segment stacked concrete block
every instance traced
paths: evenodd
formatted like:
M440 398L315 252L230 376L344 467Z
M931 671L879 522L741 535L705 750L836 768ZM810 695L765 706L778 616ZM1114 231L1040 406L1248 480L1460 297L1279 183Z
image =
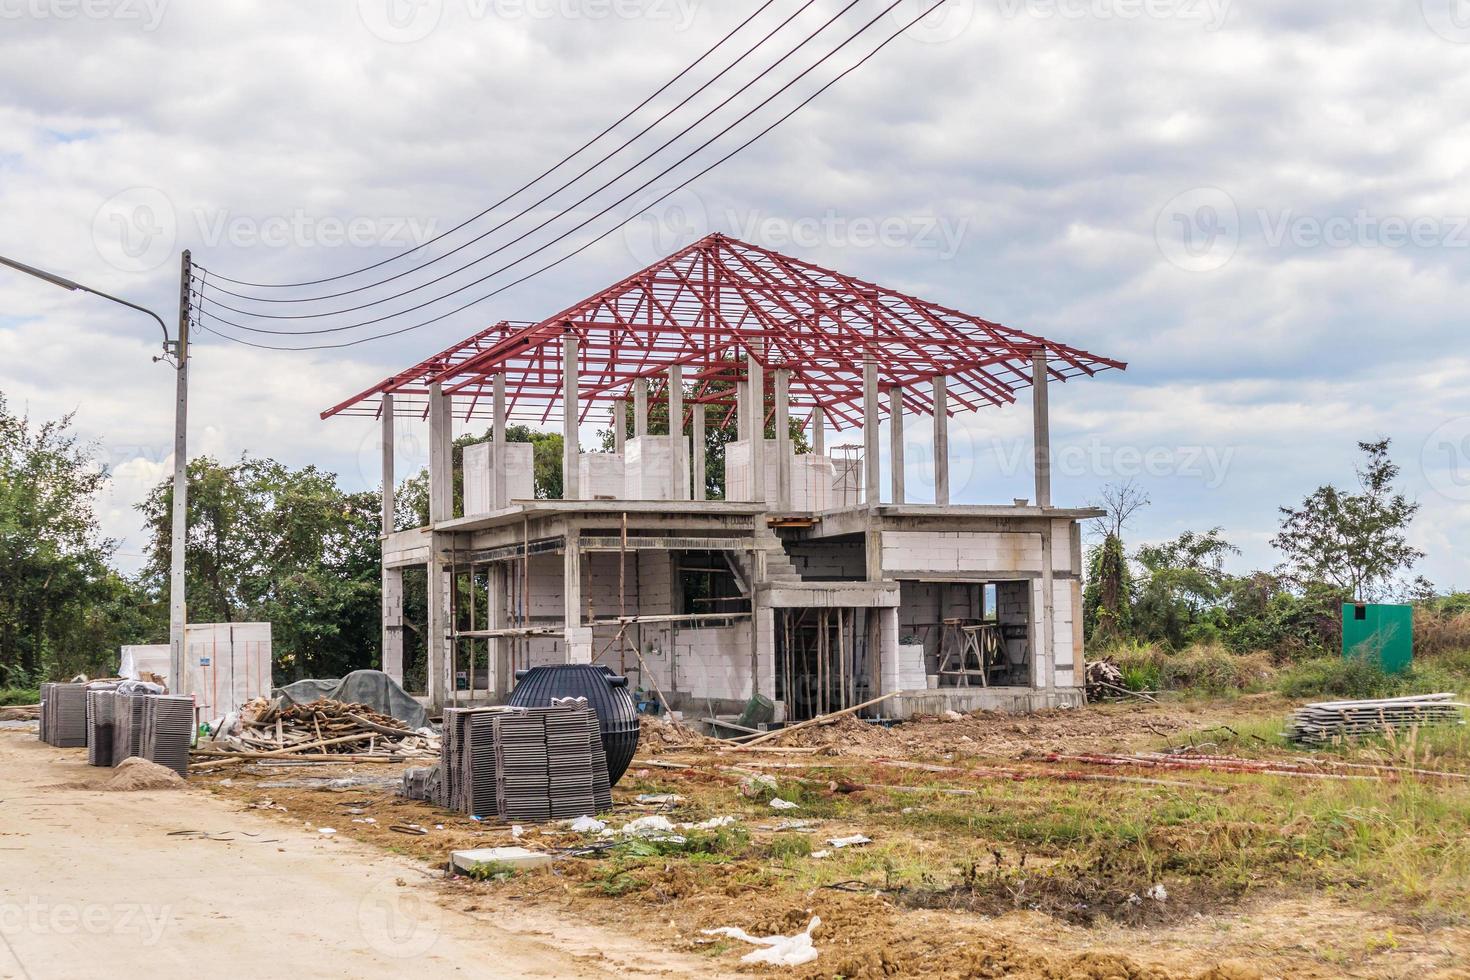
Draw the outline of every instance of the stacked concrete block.
M924 644L919 643L913 644L897 644L896 649L896 656L882 658L882 680L883 692L917 690L926 689L927 685Z
M792 469L792 510L822 512L837 508L834 484L836 479L836 467L829 457L810 454L794 455Z
M505 463L506 499L495 500L496 464L493 441L486 441L466 446L463 451L464 516L478 516L508 507L513 500L534 499L534 452L531 443L506 443Z
M884 531L881 536L884 570L946 572L963 571L980 573L1025 571L1040 572L1042 560L1039 536L1033 533L956 531Z
M579 488L580 500L622 499L625 491L625 456L620 453L584 453L579 455Z
M626 463L624 479L623 500L668 500L674 498L673 444L670 436L643 436L626 441L625 448Z
M862 459L844 459L834 458L830 509L839 509L863 505L864 466Z

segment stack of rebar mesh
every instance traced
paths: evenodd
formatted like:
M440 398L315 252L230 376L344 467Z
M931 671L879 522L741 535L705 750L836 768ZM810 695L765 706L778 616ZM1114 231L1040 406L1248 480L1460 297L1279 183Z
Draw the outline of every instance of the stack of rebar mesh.
M590 816L612 805L605 753L595 712L581 698L564 700L545 708L452 708L445 711L438 770L411 770L404 773L403 794L410 798L429 799L445 807L474 816L529 822Z
M1323 702L1308 704L1295 710L1288 718L1286 736L1295 742L1314 745L1327 744L1341 739L1394 732L1401 733L1413 727L1448 724L1464 724L1461 709L1467 706L1456 702L1452 693L1433 694L1372 700Z
M39 724L39 736L42 741L57 747L84 747L87 743L87 694L88 686L84 683L44 683L41 687L41 704Z

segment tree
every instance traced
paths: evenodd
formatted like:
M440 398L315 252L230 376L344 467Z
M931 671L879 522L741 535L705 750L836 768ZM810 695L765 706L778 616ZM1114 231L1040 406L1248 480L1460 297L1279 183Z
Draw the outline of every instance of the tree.
M1286 555L1282 572L1299 585L1324 581L1360 601L1381 598L1424 554L1408 544L1405 531L1420 507L1392 487L1400 468L1389 459L1389 438L1357 444L1365 460L1356 472L1359 486L1355 494L1328 484L1320 487L1307 497L1299 508L1283 507L1281 529L1271 543Z
M1087 638L1106 643L1120 638L1129 628L1131 579L1121 533L1137 510L1150 504L1149 497L1130 480L1121 484L1108 484L1102 489L1101 500L1092 505L1105 510L1104 515L1090 521L1090 529L1104 538L1092 554L1084 597L1084 625Z
M1134 557L1144 571L1133 609L1136 631L1142 638L1160 641L1176 647L1190 641L1209 639L1225 625L1220 602L1232 580L1224 570L1224 560L1240 550L1223 538L1222 529L1217 527L1202 533L1185 532L1171 541L1139 548Z
M0 685L28 685L49 676L67 676L79 672L105 672L115 666L118 641L131 642L135 637L95 613L99 607L116 600L123 608L134 606L133 585L106 566L116 549L116 542L103 536L94 509L94 498L105 486L109 475L71 430L72 415L34 425L29 417L12 415L0 393Z
M338 487L336 476L309 466L296 471L274 460L244 457L229 467L207 457L190 460L186 578L190 622L270 621L277 672L290 677L333 676L378 663L380 582L378 537L380 498L378 492L345 493ZM140 506L150 538L145 578L165 593L171 554L172 481L160 483Z

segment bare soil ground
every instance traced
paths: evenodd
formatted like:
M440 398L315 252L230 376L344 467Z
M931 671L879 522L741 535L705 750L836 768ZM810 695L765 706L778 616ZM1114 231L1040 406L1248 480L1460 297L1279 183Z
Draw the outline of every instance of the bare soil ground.
M701 957L655 949L588 919L563 918L533 903L469 902L425 861L405 859L352 839L350 819L339 807L322 808L318 815L252 810L200 788L122 792L105 790L115 771L86 767L84 750L51 748L24 731L0 731L0 978L151 977L345 976L395 978L417 976L610 978L719 975L719 965ZM337 834L321 834L322 826L345 828Z
M1233 774L1170 773L1174 786L998 779L977 775L988 767L1026 768L1046 751L1117 751L1194 744L1232 753L1281 754L1265 742L1288 705L1267 695L1228 702L1104 706L1023 717L978 716L882 729L852 721L787 737L797 752L738 752L686 734L652 733L616 794L611 824L656 811L682 822L736 814L739 825L691 837L686 848L630 846L558 862L551 871L449 881L441 887L451 907L500 919L512 908L558 922L592 922L660 949L698 957L712 970L762 972L739 961L751 947L701 931L731 924L756 935L799 931L816 914L819 960L786 973L803 977L941 976L1055 978L1470 977L1470 914L1463 905L1466 848L1457 839L1470 793L1440 785L1315 782ZM286 824L331 825L345 835L438 869L453 848L516 843L547 851L591 842L553 826L514 831L396 798L397 766L365 765L244 766L191 781ZM779 812L739 789L748 771L769 773L799 809ZM1371 844L1389 852L1382 863L1363 859L1353 843L1376 824L1402 828L1422 818L1426 825ZM684 799L673 810L634 802L641 793L676 793ZM862 832L873 844L834 851L825 840ZM976 770L974 777L903 768L914 764ZM1154 883L1168 886L1164 901L1144 897Z

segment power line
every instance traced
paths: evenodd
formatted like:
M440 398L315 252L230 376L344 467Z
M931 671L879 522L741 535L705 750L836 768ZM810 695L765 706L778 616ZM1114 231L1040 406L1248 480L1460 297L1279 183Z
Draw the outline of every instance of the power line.
M200 322L201 328L212 334L242 345L266 350L299 351L341 349L402 334L437 322L466 309L562 264L604 239L638 216L651 209L686 186L722 164L765 136L849 74L859 68L912 26L949 1L936 1L881 42L871 51L747 141L629 216L569 253L465 305L427 321L371 336L338 343L292 347L257 343L209 328Z
M789 58L808 44L849 11L864 0L850 0L844 7L778 59L679 132L610 179L544 221L515 238L456 268L437 277L384 298L337 310L311 313L281 314L263 313L239 309L228 304L212 300L213 305L231 312L260 319L277 320L317 319L359 312L403 297L438 284L485 261L565 216L568 211L581 205L613 186L732 102L752 86L766 77ZM747 112L652 180L658 179L721 136L769 103L774 98L820 65L871 26L871 22L797 76L766 100ZM418 310L484 282L483 278L466 284L425 302L362 324L312 330L277 331L233 325L257 332L283 334L309 334L339 332L360 325L369 325L389 318ZM523 217L596 168L595 166L488 230L472 242L466 242L464 247L482 239ZM809 0L801 9L805 10L815 0ZM649 181L633 192L648 187ZM757 46L773 35L773 30ZM791 18L775 29L780 30Z
M767 9L776 0L768 0L670 80L603 130L549 168L499 201L440 235L423 242L409 250L356 270L327 278L291 283L257 283L233 279L216 274L211 274L217 279L236 285L254 288L297 288L334 282L376 269L412 254L460 230L503 205L564 165L601 139L646 106L700 64Z
M441 295L398 311L355 323L307 330L283 330L250 326L210 313L216 321L247 332L283 336L309 336L337 333L385 322L399 316L420 310L479 285L555 245L622 204L667 175L759 111L870 29L903 0L891 0L888 6L831 50L723 129L658 173L593 215L518 259L491 271L473 281L457 287ZM490 251L486 256L455 271L461 271L518 243L564 216L564 210ZM809 41L862 0L851 0L843 9L803 42ZM317 315L277 316L260 315L264 319L308 319ZM595 190L570 206L575 207L596 196ZM598 190L605 189L635 168L630 168ZM367 304L361 307L338 312L352 312L356 309L368 309L377 304ZM489 297L480 297L467 305L473 305ZM382 302L406 295L406 291Z
M354 294L385 285L429 267L477 243L522 217L593 172L641 138L687 104L743 61L783 29L793 20L811 6L817 0L806 0L806 2L723 69L702 84L678 103L662 113L659 117L569 180L509 218L490 228L476 237L465 242L412 268L375 282L329 294L311 297L292 297L272 298L253 296L217 286L216 291L253 302L264 303L314 303ZM297 319L338 315L363 309L375 304L371 303L339 310L312 314L284 315L261 313L240 309L216 301L216 305L233 312L269 319ZM382 301L392 300L432 285L475 264L488 256L482 257L445 275L402 291ZM712 110L706 112L689 127L677 134L674 139L685 134L696 125L704 121L729 102L728 98ZM477 220L539 181L539 177L515 193L469 221ZM798 46L758 75L753 81L758 81L803 45ZM674 140L670 140L662 145L653 153L639 161L639 165L668 146ZM605 189L610 184L603 184L595 193ZM558 164L542 176L550 173L562 165ZM464 227L467 221L451 231ZM739 91L743 91L752 83L748 83ZM613 181L627 174L626 171ZM411 254L406 252L401 255Z

